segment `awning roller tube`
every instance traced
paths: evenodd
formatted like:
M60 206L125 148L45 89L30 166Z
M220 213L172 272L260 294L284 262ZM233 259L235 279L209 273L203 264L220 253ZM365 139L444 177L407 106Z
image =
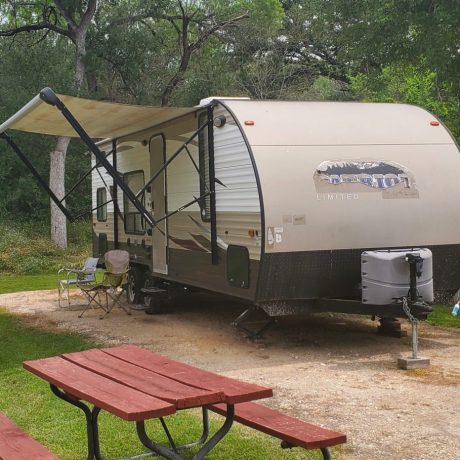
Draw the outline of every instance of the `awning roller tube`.
M0 134L4 132L40 105L44 103L39 94L31 100L13 115L0 126Z

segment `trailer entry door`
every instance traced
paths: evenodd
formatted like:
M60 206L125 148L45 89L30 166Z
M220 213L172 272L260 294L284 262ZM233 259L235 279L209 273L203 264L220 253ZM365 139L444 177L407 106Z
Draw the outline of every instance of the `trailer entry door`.
M152 243L153 245L153 272L168 274L167 257L167 246L168 242L167 235L167 219L162 219L153 229ZM151 189L151 196L153 216L155 220L159 220L167 215L166 178L166 170L163 170L159 176L153 181ZM152 172L160 170L166 161L166 142L163 134L154 135L150 140L150 152L151 170Z

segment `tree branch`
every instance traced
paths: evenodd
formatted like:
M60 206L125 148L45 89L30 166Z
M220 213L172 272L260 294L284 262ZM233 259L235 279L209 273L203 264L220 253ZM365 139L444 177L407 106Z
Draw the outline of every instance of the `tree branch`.
M75 29L77 28L77 24L75 20L71 14L66 8L63 4L61 0L54 0L55 3L57 7L67 22L69 26L70 29Z
M11 37L23 32L30 32L42 30L50 30L62 35L66 36L70 38L70 34L69 31L62 28L51 23L47 22L41 22L41 23L26 25L11 29L0 31L0 36Z
M88 0L88 5L86 10L82 18L78 27L86 30L89 26L89 25L95 14L97 7L97 0Z
M228 27L234 25L238 22L244 19L249 18L249 13L244 14L236 17L226 21L221 22L216 24L210 28L202 32L199 38L195 42L190 44L189 46L192 52L200 48L209 38L213 34L218 31L223 30Z

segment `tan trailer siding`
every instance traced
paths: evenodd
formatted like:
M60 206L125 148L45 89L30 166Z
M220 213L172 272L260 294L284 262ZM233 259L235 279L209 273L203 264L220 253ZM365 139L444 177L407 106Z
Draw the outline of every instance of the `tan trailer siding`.
M267 243L267 252L284 252L363 248L370 247L392 247L449 244L455 244L459 242L458 232L460 218L455 197L460 197L460 183L457 178L460 167L460 156L454 145L423 146L406 146L341 147L313 147L301 146L280 148L276 147L256 147L255 151L263 158L261 179L264 196L267 229L271 227L273 232L280 231L280 238L271 245ZM419 198L406 198L371 189L360 183L354 190L330 186L328 192L318 192L315 188L314 176L315 168L326 158L346 160L360 158L394 161L404 165L413 175ZM283 162L283 168L279 168L280 157Z
M415 106L390 104L228 101L228 105L238 117L251 144L261 183L264 202L266 241L265 250L269 253L279 253L381 247L391 247L457 244L460 216L457 211L457 199L460 195L460 183L457 178L460 167L460 153L448 131L428 112ZM244 126L244 120L254 120L254 126Z

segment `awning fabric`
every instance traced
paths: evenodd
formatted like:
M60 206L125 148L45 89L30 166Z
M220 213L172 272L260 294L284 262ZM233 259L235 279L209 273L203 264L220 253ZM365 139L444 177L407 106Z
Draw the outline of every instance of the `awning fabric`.
M63 95L58 95L59 99L63 102L92 139L116 138L145 129L177 117L194 111L198 108L183 108L140 106L97 101ZM57 108L46 103L37 96L0 126L0 133L10 129L28 132L59 136L78 137L75 131Z

